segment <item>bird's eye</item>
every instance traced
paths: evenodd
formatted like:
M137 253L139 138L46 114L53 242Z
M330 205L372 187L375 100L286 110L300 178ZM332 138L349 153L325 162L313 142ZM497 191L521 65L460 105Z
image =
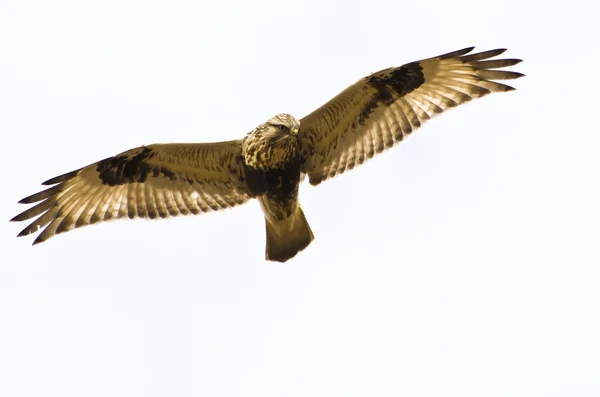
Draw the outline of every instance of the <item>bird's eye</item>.
M284 131L288 128L284 125L278 125L278 129L281 131Z

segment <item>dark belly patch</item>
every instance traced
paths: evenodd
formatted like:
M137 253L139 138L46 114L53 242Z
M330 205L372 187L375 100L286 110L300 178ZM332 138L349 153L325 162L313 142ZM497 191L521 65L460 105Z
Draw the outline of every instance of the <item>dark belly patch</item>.
M300 178L300 161L290 162L284 169L275 169L266 171L262 171L246 165L246 177L248 185L253 195L256 196L267 194L271 197L283 201L296 196Z

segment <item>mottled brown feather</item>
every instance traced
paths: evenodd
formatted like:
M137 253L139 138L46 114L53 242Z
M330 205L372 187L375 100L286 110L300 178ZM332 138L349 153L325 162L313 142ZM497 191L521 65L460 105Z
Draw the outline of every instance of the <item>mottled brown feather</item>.
M521 73L494 69L515 65L521 61L517 59L487 60L506 51L499 49L468 55L474 47L464 49L396 67L385 69L362 79L342 92L327 103L302 119L299 135L302 141L302 172L307 174L311 184L316 185L364 162L375 154L393 146L432 117L450 108L494 92L510 91L515 88L492 80L508 80L523 77Z

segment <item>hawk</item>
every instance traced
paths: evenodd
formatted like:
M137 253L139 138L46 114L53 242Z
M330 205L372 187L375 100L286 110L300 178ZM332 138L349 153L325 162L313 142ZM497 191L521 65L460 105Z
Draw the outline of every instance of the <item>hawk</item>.
M510 91L515 89L497 81L523 77L521 73L500 69L520 63L519 59L489 59L504 53L504 48L472 54L473 46L461 50L379 71L363 78L299 121L289 114L276 115L250 132L243 139L213 143L185 143L155 144L132 149L44 182L49 188L20 200L24 204L38 203L15 217L11 221L22 221L37 217L18 236L28 235L44 228L32 244L41 243L55 235L83 226L120 218L163 218L221 210L243 204L251 199L258 199L264 214L266 226L266 260L285 262L309 245L314 237L299 202L299 185L306 174L313 186L357 166L401 141L433 116L458 105L494 92Z

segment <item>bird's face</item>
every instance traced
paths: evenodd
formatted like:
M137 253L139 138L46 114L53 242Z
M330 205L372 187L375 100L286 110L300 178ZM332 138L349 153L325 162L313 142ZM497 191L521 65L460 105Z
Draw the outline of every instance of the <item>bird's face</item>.
M298 131L300 126L300 122L291 115L283 113L285 114L279 114L275 116L270 119L264 124L265 130L264 132L266 136L269 136L277 140L283 138L293 136L297 136Z
M300 125L299 121L289 114L278 114L249 133L243 142L242 151L247 164L259 169L280 168L293 158L296 158L299 152L299 145L298 132Z

